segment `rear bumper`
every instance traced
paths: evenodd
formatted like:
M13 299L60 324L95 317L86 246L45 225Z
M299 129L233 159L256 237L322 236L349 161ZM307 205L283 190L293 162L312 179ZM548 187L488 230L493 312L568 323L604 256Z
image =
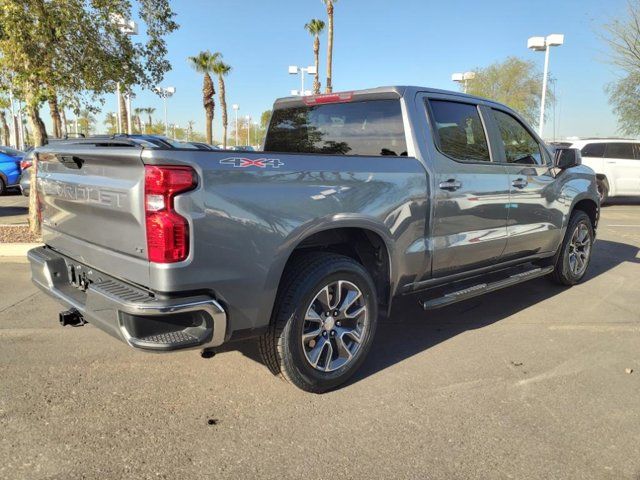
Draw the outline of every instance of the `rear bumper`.
M225 341L227 330L227 315L222 306L214 299L206 295L202 295L174 298L159 298L153 293L118 280L81 264L46 247L39 247L29 251L28 256L30 262L33 282L41 289L67 307L78 310L86 321L135 348L158 351L168 351L192 348L202 348L219 346ZM79 283L84 283L84 288L78 288Z

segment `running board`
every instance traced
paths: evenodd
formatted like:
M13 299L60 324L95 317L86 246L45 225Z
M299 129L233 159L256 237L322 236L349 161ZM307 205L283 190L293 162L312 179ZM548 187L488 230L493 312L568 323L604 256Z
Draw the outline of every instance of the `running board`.
M514 274L506 278L489 283L482 283L453 292L447 293L442 296L420 302L425 310L431 310L440 308L481 295L514 285L549 274L555 269L552 265L544 268L540 267Z

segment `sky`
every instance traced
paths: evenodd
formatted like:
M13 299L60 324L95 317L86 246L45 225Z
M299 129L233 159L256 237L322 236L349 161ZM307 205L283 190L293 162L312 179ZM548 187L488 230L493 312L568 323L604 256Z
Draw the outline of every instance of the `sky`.
M451 80L451 74L485 66L513 55L534 61L542 72L544 54L526 49L527 37L559 33L565 34L565 44L550 51L550 74L556 81L555 137L617 135L617 125L603 87L621 75L608 61L608 50L601 37L603 24L615 17L624 17L626 0L485 0L481 1L381 0L339 0L335 6L335 28L333 78L334 92L387 85L417 85L453 90L459 89ZM269 109L274 100L300 87L300 77L288 74L288 65L313 65L312 38L303 27L312 18L327 19L322 0L173 0L171 4L181 27L167 38L168 54L172 67L162 86L175 86L176 94L168 100L169 122L184 126L193 119L197 131L204 132L204 114L201 95L202 76L189 67L186 58L203 50L219 51L233 68L226 81L230 123L235 119L230 105L238 103L240 115L249 115L257 122L263 111ZM162 100L152 93L138 91L132 107L156 107L156 120L162 120ZM554 136L554 110L548 115L544 138ZM321 39L321 80L324 86L326 34ZM105 97L103 112L116 111L116 100L114 95ZM217 97L213 136L220 138L221 126ZM98 116L98 129L105 129L103 113ZM312 77L307 75L306 88L311 88Z

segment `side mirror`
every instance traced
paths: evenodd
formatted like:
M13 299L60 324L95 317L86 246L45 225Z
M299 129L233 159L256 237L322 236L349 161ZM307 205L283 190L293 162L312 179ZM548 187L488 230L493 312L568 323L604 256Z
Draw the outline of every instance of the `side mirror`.
M579 149L571 148L558 148L555 150L554 165L558 168L563 170L580 165L582 162L581 157L581 153Z

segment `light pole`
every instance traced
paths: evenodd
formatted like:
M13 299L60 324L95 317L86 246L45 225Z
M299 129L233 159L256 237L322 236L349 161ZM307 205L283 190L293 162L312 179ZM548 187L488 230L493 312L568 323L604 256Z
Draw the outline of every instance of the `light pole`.
M311 75L316 75L316 66L300 67L291 64L288 68L289 74L294 75L300 74L301 80L301 91L293 90L292 89L291 94L295 96L308 96L312 94L312 92L308 90L305 90L304 83L304 77L305 73Z
M235 112L235 146L238 146L238 115L239 105L237 104L233 104L232 107Z
M110 17L112 22L119 28L122 33L132 36L138 34L138 26L136 22L125 17L119 14L111 14ZM117 102L118 111L117 115L118 119L117 125L118 129L118 133L122 133L121 102L121 94L120 96L121 89L120 82L117 82L116 86ZM127 101L126 99L127 106L128 134L132 133L131 127L130 102L129 94L127 94Z
M247 126L247 146L251 145L250 139L251 125L251 119L250 115L248 115L246 116Z
M451 77L452 81L463 85L463 93L467 93L468 83L469 80L473 80L476 76L475 72L469 71L470 72L458 73L454 73Z
M545 51L545 58L543 74L543 83L541 100L539 126L538 127L538 134L542 137L544 125L544 120L546 96L548 77L548 71L550 47L555 46L561 46L564 42L564 34L551 34L545 37L529 37L527 44L528 48L534 51Z
M172 86L167 87L156 87L156 92L163 99L164 111L165 136L169 137L169 129L167 111L167 98L171 97L176 92L176 88Z

